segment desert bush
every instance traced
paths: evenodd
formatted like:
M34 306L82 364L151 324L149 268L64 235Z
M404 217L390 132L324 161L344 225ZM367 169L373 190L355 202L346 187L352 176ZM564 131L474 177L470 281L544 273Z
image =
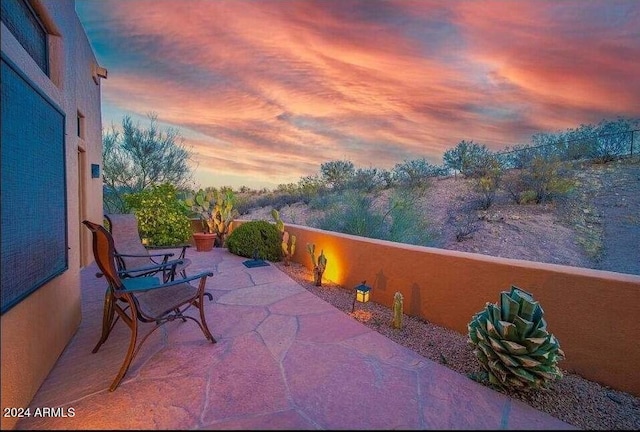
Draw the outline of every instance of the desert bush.
M505 172L501 179L501 183L500 188L506 192L509 197L515 204L520 204L521 194L525 189L525 186L522 177L521 169L510 169Z
M383 211L374 209L373 200L370 196L354 190L349 190L314 200L316 207L321 200L323 204L324 215L314 222L313 226L321 229L372 238L395 241L410 244L427 245L432 241L427 224L417 208L412 190L402 189L395 192L389 199L387 208Z
M324 215L312 224L316 227L325 230L350 234L373 238L382 238L383 229L382 225L383 221L383 216L373 210L371 197L353 190L348 190L327 200L327 204Z
M306 197L300 190L295 190L292 192L281 189L279 190L269 191L256 196L248 195L240 195L236 201L235 207L240 214L248 214L252 209L264 207L270 207L279 210L288 205L291 205L298 202L308 203L311 199Z
M355 173L355 168L353 162L346 160L336 160L322 163L320 169L322 178L326 186L333 190L343 190Z
M244 223L232 231L227 240L227 246L230 253L245 257L252 258L256 249L259 258L271 261L281 261L281 242L280 233L275 225L266 221L250 221Z
M384 184L384 188L386 189L397 186L397 182L393 173L393 171L386 170L382 170L380 175L383 180Z
M236 203L235 207L240 215L244 215L249 213L251 209L256 208L255 203L258 199L254 196L240 191L236 197Z
M538 195L536 191L530 190L525 190L519 193L517 204L530 204L539 203Z
M298 192L303 203L307 204L316 196L325 192L326 188L324 184L320 178L316 175L312 176L306 176L299 179L297 184L298 188Z
M523 169L514 170L510 170L503 175L500 181L500 188L506 192L513 202L520 204L538 203L542 203L550 201L571 191L574 185L574 181L570 178L570 171L567 164L556 158L548 159L541 156L536 156L529 162L529 166Z
M457 242L461 242L472 237L473 233L477 232L481 226L477 215L477 211L481 207L477 197L470 195L466 195L463 199L463 204L457 209L453 208L448 210L448 222L454 229L454 234Z
M484 176L477 179L474 185L474 189L479 193L480 197L480 207L482 210L486 210L490 208L495 198L496 192L498 188L498 179L490 176Z
M477 177L482 176L483 168L487 163L487 159L492 153L487 149L485 145L481 145L473 142L463 140L455 147L446 151L443 156L443 162L444 168L453 170L462 174L466 177Z
M594 153L594 149L597 145L597 142L595 138L588 139L582 139L571 141L567 141L565 152L564 159L569 160L578 160L588 158Z
M595 162L602 163L606 163L614 160L623 155L630 153L630 150L633 137L632 132L626 132L612 133L601 135L596 138L596 145L591 147L590 156Z
M353 176L348 181L346 185L347 188L355 189L366 193L370 193L382 189L385 185L385 180L381 171L376 168L359 169L355 171Z
M390 218L388 229L384 236L384 239L408 244L427 246L431 244L432 240L428 224L423 215L418 209L415 195L408 191L398 190L390 197L388 215Z
M556 159L549 159L542 157L535 157L532 161L530 167L521 171L523 191L533 191L535 194L535 203L542 203L550 201L556 196L567 193L572 189L574 182L568 178L569 174L560 160Z
M342 193L327 192L316 195L309 203L309 208L313 210L320 210L325 211L341 202Z
M189 240L191 236L191 222L186 214L188 209L180 203L177 197L176 187L168 183L152 186L137 193L124 195L124 199L127 205L134 210L137 219L140 236L147 239L150 246L172 246L183 243Z
M507 147L504 152L500 153L497 155L504 167L511 169L521 169L530 166L532 160L537 154L537 149L527 144L518 144L511 147Z
M426 159L422 158L420 159L406 160L402 163L396 164L393 170L393 174L395 182L398 185L408 187L423 187L428 185L428 182L431 177L435 177L441 174L441 168L430 163Z
M495 198L503 173L503 169L498 157L495 155L487 153L479 160L474 174L477 176L474 180L474 188L480 197L480 205L483 210L486 210L491 207Z

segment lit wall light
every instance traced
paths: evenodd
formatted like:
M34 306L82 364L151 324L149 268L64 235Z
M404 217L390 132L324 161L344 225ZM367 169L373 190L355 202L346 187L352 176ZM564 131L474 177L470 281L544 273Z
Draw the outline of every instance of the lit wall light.
M362 283L355 287L355 294L352 306L352 314L355 310L355 305L356 301L363 303L367 303L370 299L370 295L371 287L367 286L364 280Z

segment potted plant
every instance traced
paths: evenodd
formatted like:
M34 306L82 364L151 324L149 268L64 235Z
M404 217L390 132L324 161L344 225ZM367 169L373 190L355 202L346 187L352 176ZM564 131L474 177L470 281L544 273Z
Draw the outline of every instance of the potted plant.
M237 210L233 209L234 201L233 191L228 190L224 193L217 190L211 190L205 191L201 189L194 196L186 199L185 204L190 207L193 212L197 213L200 217L202 225L202 232L193 233L193 236L197 251L210 251L216 243L221 247L225 244L226 237L229 231L231 225L237 214Z

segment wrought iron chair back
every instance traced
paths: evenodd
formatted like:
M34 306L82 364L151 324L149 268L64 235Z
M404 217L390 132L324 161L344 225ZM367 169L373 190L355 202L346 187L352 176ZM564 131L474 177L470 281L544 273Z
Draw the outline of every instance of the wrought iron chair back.
M145 274L135 270L141 267L168 262L170 258L176 258L183 262L176 266L176 271L180 273L183 277L187 277L186 268L190 265L191 261L185 257L186 249L191 246L188 244L177 246L176 249L182 249L177 258L173 252L151 253L143 244L140 236L137 219L134 214L105 214L104 217L108 224L110 233L113 238L116 252L116 262L119 271L129 270L122 275L125 277L133 277L154 274L150 273ZM169 275L168 280L176 276L174 275Z

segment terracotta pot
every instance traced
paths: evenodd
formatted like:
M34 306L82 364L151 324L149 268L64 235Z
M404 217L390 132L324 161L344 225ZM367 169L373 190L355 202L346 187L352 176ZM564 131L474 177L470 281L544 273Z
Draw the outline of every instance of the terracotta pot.
M194 239L197 251L211 251L214 245L214 242L216 238L215 234L206 233L202 233L198 232L193 234Z

